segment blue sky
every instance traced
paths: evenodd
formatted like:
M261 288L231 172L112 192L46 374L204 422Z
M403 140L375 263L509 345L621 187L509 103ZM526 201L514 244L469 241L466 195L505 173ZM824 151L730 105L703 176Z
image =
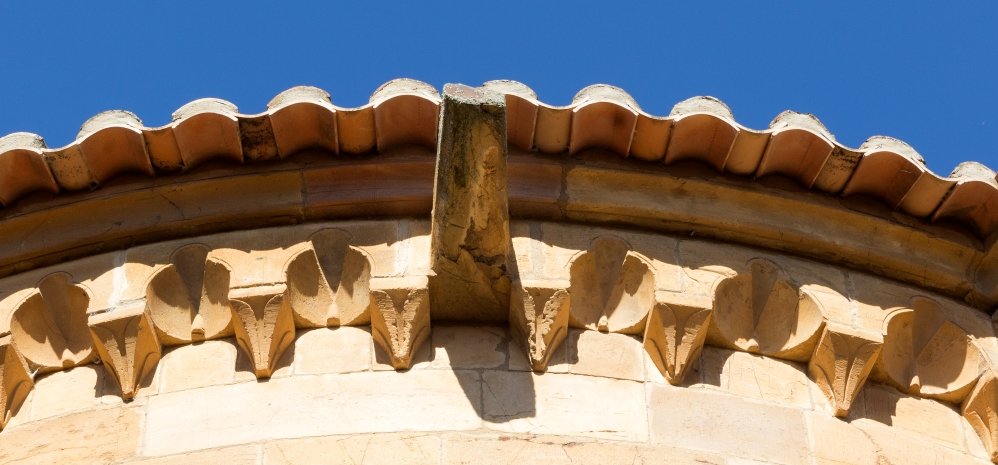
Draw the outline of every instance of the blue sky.
M947 175L958 162L975 159L998 169L998 1L967 2L956 8L936 2L829 2L820 5L777 1L688 2L630 5L625 2L498 2L481 6L475 2L420 4L413 2L201 2L3 2L0 11L0 134L24 130L41 134L53 148L71 142L83 120L108 108L132 110L148 125L165 125L174 109L193 99L210 96L231 100L245 113L260 112L273 95L293 85L308 84L327 89L338 106L360 106L383 81L408 76L441 87L446 81L474 84L503 77L527 83L549 104L567 104L579 89L594 82L622 86L650 113L665 115L676 102L695 95L713 95L728 103L740 123L762 129L784 108L816 114L843 144L855 147L874 134L890 135L911 143L937 172Z

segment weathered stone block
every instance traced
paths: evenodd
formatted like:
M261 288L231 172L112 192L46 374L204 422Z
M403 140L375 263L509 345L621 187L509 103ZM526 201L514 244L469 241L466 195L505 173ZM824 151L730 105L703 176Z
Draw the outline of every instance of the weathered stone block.
M560 434L642 442L647 436L647 421L643 384L624 380L546 373L542 375L525 372L486 371L483 375L484 417L488 428L510 432L542 434Z
M508 344L508 334L504 327L492 326L477 327L471 326L456 326L438 325L433 328L431 337L433 350L432 368L470 369L489 368L496 368L506 364L506 351Z
M275 441L264 446L263 465L393 465L400 464L423 465L436 465L440 463L441 447L441 438L436 435L421 433L404 433L402 434L360 434L356 435Z
M650 393L649 407L651 439L652 443L704 451L778 464L807 464L807 438L801 410L758 403L723 394L688 388L674 388L667 385L649 385Z
M261 383L252 382L190 390L156 396L149 399L144 441L145 455L164 455L279 438L324 435L408 431L468 430L478 428L482 423L476 410L480 404L481 388L478 373L462 371L419 370L406 372L374 372L277 378Z
M346 373L370 370L372 361L372 337L368 328L342 326L334 329L321 328L300 332L295 344L295 374L301 374Z

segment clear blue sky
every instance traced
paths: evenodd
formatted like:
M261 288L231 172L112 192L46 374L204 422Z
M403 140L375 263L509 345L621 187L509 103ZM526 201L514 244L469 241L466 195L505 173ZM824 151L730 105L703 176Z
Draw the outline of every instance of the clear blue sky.
M338 106L360 106L381 83L396 77L412 77L440 87L447 81L474 84L503 77L527 83L549 104L568 104L576 91L591 83L608 83L624 88L650 113L665 115L677 101L696 95L714 95L728 104L741 124L763 129L780 110L789 109L816 114L843 144L855 147L876 133L901 138L917 148L936 172L947 174L959 161L976 160L998 169L998 2L990 0L953 5L937 2L789 2L777 1L685 2L674 4L650 1L640 7L621 2L496 2L484 7L477 1L420 5L415 2L281 2L147 1L117 2L55 2L38 0L0 3L0 134L24 130L41 134L53 148L71 142L83 120L105 109L125 109L135 112L148 125L165 125L174 109L195 98L214 96L232 101L246 114L262 111L270 97L291 86L308 83L328 90Z

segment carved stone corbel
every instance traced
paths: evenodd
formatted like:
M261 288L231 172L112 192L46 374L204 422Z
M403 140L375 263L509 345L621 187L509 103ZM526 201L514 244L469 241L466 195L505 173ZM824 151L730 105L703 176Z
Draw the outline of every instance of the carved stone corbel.
M278 361L294 340L296 333L292 311L285 296L285 286L258 287L234 290L230 300L233 327L238 345L243 349L252 361L255 375L259 378L267 378L272 375Z
M572 303L569 323L574 327L625 334L639 334L644 330L646 317L655 304L655 281L652 269L643 259L630 250L630 245L622 239L611 237L597 237L588 250L573 261L570 268Z
M819 302L810 294L802 289L775 263L765 259L758 258L748 261L747 272L722 280L715 289L714 314L714 325L720 337L717 343L735 349L797 361L807 361L814 349L824 319Z
M108 374L118 381L122 397L127 401L134 398L143 380L153 371L161 356L161 346L150 318L141 305L136 307L90 316L89 326L94 345Z
M947 316L938 302L930 298L918 296L911 299L907 308L896 308L886 317L883 353L877 365L877 374L888 383L909 394L930 397L950 402L959 403L968 395L978 377L982 356L966 331Z
M963 415L980 437L985 448L992 462L998 463L998 375L994 371L988 370L980 379L971 393L964 402L962 406Z
M846 417L853 402L861 390L874 366L883 346L881 334L853 328L849 328L834 324L830 324L825 326L808 367L811 376L832 405L836 417Z
M533 371L542 372L546 370L550 357L567 337L571 300L568 290L568 283L533 281L514 284L511 297L510 326L514 339L525 349Z
M389 354L392 367L398 370L403 370L411 367L413 353L429 338L430 333L429 292L426 285L426 278L411 280L380 280L372 281L372 298L371 321L373 339Z
M69 275L64 273L55 273L44 278L38 285L38 291L30 296L15 309L11 322L11 335L14 343L33 373L56 371L87 363L94 358L92 342L87 327L87 311L89 303L89 295L80 287L73 284Z
M314 234L310 240L311 247L290 261L286 271L289 301L298 327L312 328L350 324L363 324L370 302L369 282L371 265L368 259L359 249L349 246L347 232L335 229L325 229Z
M677 385L682 383L689 369L699 357L704 344L713 313L709 305L697 305L669 304L658 302L649 315L644 337L644 348L656 366L670 384Z
M15 412L20 408L33 386L33 380L26 363L14 347L10 336L0 337L0 429L4 428Z
M171 257L171 263L156 273L149 282L146 294L149 314L163 344L168 345L187 343L226 336L231 316L228 299L230 271L226 264L210 257L208 248L198 243L178 248Z

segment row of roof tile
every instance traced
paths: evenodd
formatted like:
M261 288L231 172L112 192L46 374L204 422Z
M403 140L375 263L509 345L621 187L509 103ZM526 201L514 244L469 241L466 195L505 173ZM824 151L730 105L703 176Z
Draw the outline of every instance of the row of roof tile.
M599 148L647 162L701 161L724 173L756 178L776 174L793 178L809 189L839 196L864 195L876 198L892 208L928 221L958 221L986 239L998 229L998 178L993 170L974 162L961 163L947 178L929 171L920 155L905 143L889 137L873 136L857 149L838 144L829 132L814 116L788 111L777 116L766 130L753 130L736 123L728 106L711 97L695 97L677 104L666 117L645 114L627 92L609 85L594 85L580 91L569 106L552 106L539 101L532 89L515 81L489 81L484 86L506 96L508 144L520 150L555 154ZM125 111L102 112L84 123L75 142L52 150L36 134L16 133L0 138L0 203L6 206L34 190L55 192L94 188L124 171L151 175L184 171L211 159L230 159L238 162L281 159L307 149L322 149L333 153L356 154L379 151L401 144L417 144L435 148L441 97L434 87L418 81L398 78L381 86L364 106L353 108L334 107L327 92L313 87L294 87L274 97L263 114L241 115L234 104L220 99L197 99L174 112L172 123L156 128L145 127L135 115Z

